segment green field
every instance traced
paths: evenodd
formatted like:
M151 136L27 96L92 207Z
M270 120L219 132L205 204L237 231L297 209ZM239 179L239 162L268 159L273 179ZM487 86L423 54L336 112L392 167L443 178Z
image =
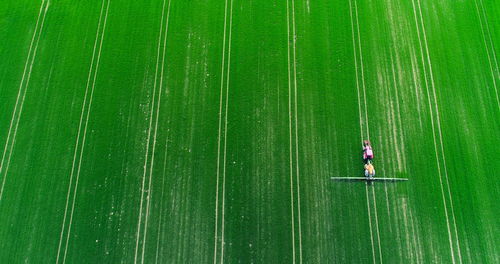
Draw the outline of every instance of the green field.
M500 263L500 195L498 150L500 146L500 62L500 3L493 0L407 0L313 0L219 0L68 1L58 0L3 0L0 5L0 263L470 263ZM332 181L331 177L362 177L361 140L370 139L374 148L377 177L409 178L407 182Z

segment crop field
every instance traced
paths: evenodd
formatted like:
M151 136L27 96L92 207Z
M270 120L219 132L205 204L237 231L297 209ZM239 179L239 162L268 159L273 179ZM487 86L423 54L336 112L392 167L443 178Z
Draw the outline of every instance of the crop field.
M0 263L454 263L500 263L500 161L498 155L500 144L500 2L493 0L313 0L74 0L2 0L0 10ZM377 177L408 178L399 182L334 180L330 177L363 177L362 140L371 140Z

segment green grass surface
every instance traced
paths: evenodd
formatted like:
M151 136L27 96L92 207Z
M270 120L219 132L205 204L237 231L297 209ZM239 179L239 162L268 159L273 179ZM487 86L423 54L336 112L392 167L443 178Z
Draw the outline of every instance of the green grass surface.
M436 1L421 0L399 1L300 1L180 1L176 0L116 1L7 0L0 3L0 130L1 153L0 174L0 263L496 263L500 261L499 184L495 179L500 163L496 157L500 133L499 69L500 39L500 6L494 0ZM374 148L377 177L409 178L407 182L366 184L362 182L331 181L329 177L358 177L362 175L361 140L370 138Z

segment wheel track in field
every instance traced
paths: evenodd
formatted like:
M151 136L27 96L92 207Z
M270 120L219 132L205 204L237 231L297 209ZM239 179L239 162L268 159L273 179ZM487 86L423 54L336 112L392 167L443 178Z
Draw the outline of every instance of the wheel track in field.
M300 182L299 149L298 130L298 116L297 75L296 46L297 36L296 32L295 11L295 0L287 1L287 51L288 73L288 98L289 120L289 151L290 181L291 215L292 243L292 259L293 263L297 263L297 250L298 252L298 262L303 263L302 236L301 213ZM297 221L298 235L296 239L295 229L296 229L295 221ZM295 169L295 180L293 177L294 171ZM295 206L295 198L296 197L297 203ZM290 50L290 41L292 45ZM298 238L298 246L296 241ZM293 74L293 82L292 79L292 72ZM293 90L292 87L292 81L293 83Z
M233 7L233 0L225 0L224 19L223 48L221 58L222 62L221 69L220 95L219 102L219 114L217 148L217 159L216 186L215 205L214 250L213 263L216 264L218 261L218 255L219 243L220 245L220 263L224 262L225 216L225 192L226 170L227 146L227 135L229 95L231 52L232 29ZM221 189L222 197L219 199L219 184L222 184ZM220 230L219 229L219 210L221 211ZM226 44L227 46L227 64L226 61ZM219 201L221 199L221 205L219 209ZM222 180L221 177L221 166L222 168ZM224 92L226 96L224 100ZM222 116L224 112L224 119Z
M479 0L474 0L474 2L481 30L481 33L483 40L487 57L492 78L492 81L495 92L497 105L500 110L500 101L498 93L496 80L498 77L499 71L495 51L493 44L491 40L491 34L489 30L489 27L485 11L484 12L484 7L481 0L480 1L486 25L484 27L482 20L481 16L477 2ZM489 37L491 49L492 49L491 54L490 53L487 43L485 31L485 27L486 27ZM495 65L495 70L493 68L493 62ZM494 74L496 69L497 74ZM493 58L490 57L493 56Z
M496 55L495 46L492 40L492 35L491 33L487 15L483 4L483 0L478 0L480 4L483 15L485 20L485 25L487 33L488 31L490 45L492 50L493 60L495 64L497 73L496 78L500 78L500 70L498 64L497 56Z
M362 142L365 138L363 133L366 133L366 139L370 140L369 124L366 95L366 88L364 74L364 69L360 33L357 3L357 0L349 0L349 7L351 22L351 28L353 47L354 58L355 66L356 84L358 100L358 109L360 124L360 137ZM373 263L377 263L374 235L373 236L374 231L372 226L370 198L369 196L368 183L366 183L365 190L367 205L367 209L369 221L370 236L372 252L372 259ZM372 196L374 203L375 226L377 242L377 248L380 263L383 263L380 235L377 210L375 190L372 187ZM363 99L363 110L362 112L361 99L361 95L359 81L359 76L358 67L361 68L361 83ZM359 47L359 53L360 65L358 66L358 60L357 46ZM356 30L354 26L354 15L356 18ZM353 6L352 2L354 2L354 14L353 11ZM355 35L357 35L357 45L356 41ZM364 119L363 117L363 113L364 111Z
M420 18L426 51L428 65L429 67L429 74L431 82L433 94L434 107L436 112L437 124L440 146L441 154L443 161L443 165L445 178L447 186L447 190L450 202L451 214L454 227L454 231L456 236L457 251L458 250L459 263L462 263L462 259L461 255L460 244L457 230L457 226L455 218L454 208L452 194L450 188L449 179L447 169L445 153L444 148L444 142L443 142L441 125L439 108L437 100L436 90L431 60L429 51L427 38L426 33L425 24L422 15L422 9L420 5L420 0L417 0L418 5L419 9Z
M138 216L138 222L136 236L136 243L134 255L134 264L138 263L139 255L139 249L141 247L140 262L144 263L146 247L152 191L152 181L155 156L159 118L161 106L161 98L163 91L163 86L165 66L166 47L168 35L168 30L171 1L163 0L161 17L157 48L157 55L155 69L155 73L149 118L148 137L147 135L145 158L142 178L140 206ZM146 199L145 211L143 214L144 198ZM142 229L142 242L141 241L141 231ZM144 228L142 225L144 217ZM161 59L161 70L160 67L160 57ZM165 18L165 8L167 9ZM146 187L146 179L147 181L147 190ZM150 150L151 140L152 145ZM146 192L146 197L144 197ZM153 126L154 119L154 128ZM150 154L151 158L149 159Z
M425 27L420 2L420 0L416 0L417 4L415 6L415 0L412 0L413 9L418 40L420 49L421 57L424 73L424 78L428 101L435 153L440 185L448 234L451 258L453 263L456 263L455 257L458 257L458 262L462 263L460 244L455 217L452 194L450 188L448 177L445 155L443 143L440 117L434 80L432 67L432 63L430 57ZM441 156L445 179L445 182L443 179L441 168L441 164L439 156ZM450 212L448 212L448 204L446 201L445 192L447 192L447 196L450 202ZM453 244L453 235L455 235L456 248L458 256L455 256L455 248ZM417 16L417 5L420 22L420 27ZM423 46L420 31L422 29L423 37ZM430 86L427 78L428 74L430 78ZM429 86L432 90L432 96L429 91ZM429 68L427 74L426 61ZM434 113L436 116L436 124L434 121ZM446 183L446 189L445 191L444 182ZM431 102L431 97L433 97L433 102ZM425 45L425 56L424 53L424 47ZM438 135L436 137L436 129ZM441 155L438 154L441 150ZM450 221L450 214L451 216L451 224ZM434 110L432 106L434 103ZM440 147L437 146L439 142Z
M158 105L156 111L156 116L154 132L153 140L153 144L151 152L152 153L151 162L149 170L149 175L148 194L147 199L145 220L144 227L143 241L142 248L141 263L144 263L146 240L147 242L147 235L150 211L150 207L152 195L152 181L155 156L158 128L159 119L161 104L161 96L163 93L163 85L165 66L166 47L167 43L168 36L169 20L170 14L171 0L168 0L167 14L166 18L165 27L165 32L163 41L163 45L162 62L160 78L158 97ZM164 13L164 7L161 12Z
M43 32L43 28L47 12L50 5L50 0L42 0L35 27L30 44L21 80L19 87L13 112L8 131L4 149L0 163L0 176L3 175L0 190L0 204L3 197L3 193L7 177L11 159L14 148L17 135L17 131L22 114L24 104L34 62L37 54L40 37Z
M98 71L104 37L105 33L110 0L107 1L103 0L102 3L93 51L87 80L78 129L75 146L66 200L65 210L63 218L57 252L56 263L59 263L61 258L61 252L64 244L64 250L62 254L62 263L65 263L70 239L72 223L75 207L81 167L86 139L88 125ZM69 209L69 217L68 226L66 229L66 223L68 216L68 209ZM71 208L68 207L71 202ZM75 182L73 188L73 180ZM80 140L81 135L82 135L82 139Z

